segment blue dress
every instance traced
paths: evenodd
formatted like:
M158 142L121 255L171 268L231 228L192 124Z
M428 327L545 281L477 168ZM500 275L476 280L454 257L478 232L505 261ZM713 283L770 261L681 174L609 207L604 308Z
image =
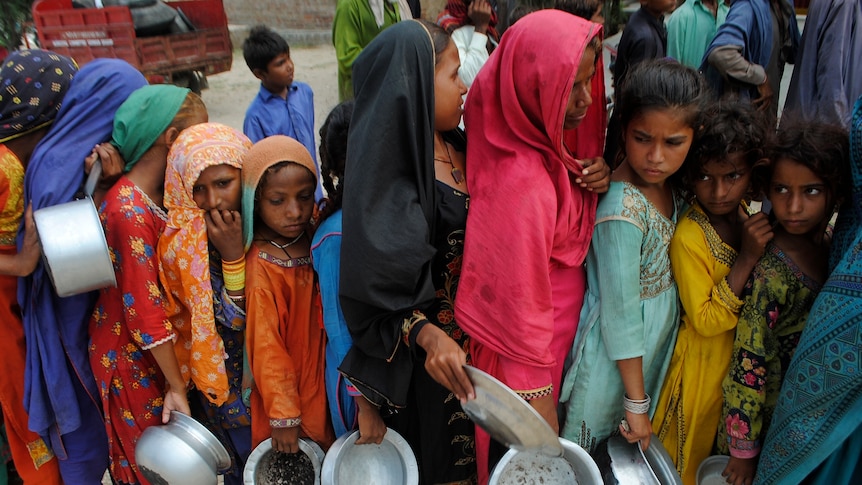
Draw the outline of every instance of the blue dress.
M677 217L682 211L682 200L675 197L673 214L669 220L633 185L626 182L612 182L609 191L599 203L592 243L587 258L587 290L571 355L572 366L565 375L561 392L565 413L562 436L592 451L597 443L615 433L625 413L623 407L624 386L615 361L642 356L645 390L653 399L652 416L675 343L680 314L677 289L671 269L669 246L674 233Z

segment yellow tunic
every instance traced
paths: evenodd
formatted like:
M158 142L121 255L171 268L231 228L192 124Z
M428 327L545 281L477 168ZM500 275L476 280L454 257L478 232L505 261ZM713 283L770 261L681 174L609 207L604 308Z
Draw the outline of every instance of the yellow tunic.
M728 371L734 339L734 332L742 302L734 295L725 279L737 255L736 251L722 241L699 205L695 203L679 222L670 246L670 256L683 310L677 341L653 420L653 428L673 459L684 483L695 485L697 467L711 452L721 417L722 381Z

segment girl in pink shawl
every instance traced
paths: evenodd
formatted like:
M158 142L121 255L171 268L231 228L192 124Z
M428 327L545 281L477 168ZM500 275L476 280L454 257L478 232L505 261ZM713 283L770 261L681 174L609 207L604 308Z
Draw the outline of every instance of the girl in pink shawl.
M600 49L600 26L561 11L543 10L525 16L510 28L472 86L465 113L465 126L471 137L467 152L471 201L467 224L460 290L456 298L456 320L472 338L471 353L475 365L497 377L523 397L557 430L556 403L565 358L573 342L585 288L584 260L592 233L598 192L607 191L610 172L602 159L576 160L563 143L564 131L578 127L592 101L590 87ZM487 480L489 437L477 429L476 449L481 484Z

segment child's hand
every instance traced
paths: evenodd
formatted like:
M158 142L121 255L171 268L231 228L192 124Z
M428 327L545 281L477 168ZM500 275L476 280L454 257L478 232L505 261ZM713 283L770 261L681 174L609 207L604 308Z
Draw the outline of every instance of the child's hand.
M599 193L604 193L608 191L609 187L611 171L609 167L601 157L580 160L583 167L582 175L575 180L582 188Z
M162 421L165 425L169 422L171 411L177 411L186 415L190 415L190 409L185 389L177 390L170 388L165 393L162 416Z
M625 411L625 420L628 425L628 429L621 423L619 427L621 434L629 443L636 443L640 441L642 450L647 450L649 446L652 434L651 423L648 414L637 414L629 411Z
M466 355L462 348L442 330L434 325L424 325L419 332L416 341L426 352L425 368L433 379L454 393L455 397L462 402L476 398L472 384L463 367L466 362Z
M743 221L742 230L742 238L740 256L753 259L755 261L759 260L764 253L766 244L774 237L773 229L766 215L761 212L749 216L741 206L738 209L738 214L741 221Z
M473 0L469 5L467 15L472 21L476 32L484 34L486 33L492 14L492 8L488 0Z
M17 259L19 260L16 276L26 276L33 272L39 261L41 254L41 248L33 216L32 203L30 203L25 213L24 226L25 229L22 248L18 253Z
M101 189L105 190L109 189L119 178L124 172L125 166L125 162L116 148L110 143L102 143L96 145L90 155L85 158L85 174L89 174L93 166L97 160L101 160L102 170L97 186Z
M377 408L361 396L357 396L356 401L358 410L359 437L354 444L360 445L363 444L380 444L383 440L384 436L387 432L387 428L381 417Z
M299 452L299 442L300 426L291 426L293 427L277 428L272 428L271 436L272 438L272 447L277 451L288 453L295 453Z
M743 459L731 456L727 465L721 475L726 478L727 483L734 485L751 485L756 471L756 458Z
M239 211L233 211L213 209L204 213L204 217L206 222L208 239L217 249L223 260L230 261L235 261L240 259L243 255L242 219Z

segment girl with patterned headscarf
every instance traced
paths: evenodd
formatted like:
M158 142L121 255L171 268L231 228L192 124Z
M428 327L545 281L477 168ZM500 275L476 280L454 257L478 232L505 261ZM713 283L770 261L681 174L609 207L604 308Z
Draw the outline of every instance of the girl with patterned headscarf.
M137 89L118 109L113 122L112 144L125 166L125 172L107 193L99 210L118 285L100 290L97 303L89 323L89 359L99 390L110 447L110 472L115 482L124 484L147 483L135 463L134 448L138 438L147 427L166 422L172 409L189 414L186 385L173 349L176 335L165 310L165 299L159 286L155 248L167 221L161 197L169 148L184 128L207 120L207 113L201 99L187 89L169 85L154 85Z
M250 400L252 408L252 444L256 445L271 437L274 450L296 454L300 435L308 437L326 449L335 440L328 415L324 379L324 354L325 338L321 317L321 305L317 281L310 257L311 233L316 215L314 194L318 179L315 165L308 151L298 142L286 136L276 135L259 141L250 149L243 162L242 216L247 253L246 262L247 334L248 360L254 379Z
M11 453L16 469L24 482L51 485L61 483L57 460L52 459L53 454L39 435L28 429L28 414L23 406L25 362L24 332L17 302L17 278L11 275L23 276L33 271L39 260L40 252L31 211L25 216L23 193L24 189L24 172L34 147L45 135L59 110L63 99L77 70L75 63L69 58L47 51L33 49L11 53L0 67L0 275L0 321L5 322L0 329L0 355L4 355L4 370L0 375L0 401ZM21 252L16 249L15 239L23 218L25 222L25 235Z
M107 440L98 403L98 391L90 365L87 350L87 324L97 293L93 292L60 298L53 289L47 267L40 263L31 275L19 281L18 297L23 317L27 350L24 403L29 413L29 428L49 439L51 447L60 460L60 470L65 483L98 483L107 465ZM96 144L109 139L116 110L133 91L147 84L142 74L126 62L114 59L96 59L83 67L74 78L52 128L35 148L25 173L25 204L31 202L34 210L72 201L85 178L84 161ZM24 235L19 233L19 248Z
M167 228L158 245L158 255L161 262L160 279L165 289L167 313L178 337L175 349L185 381L191 380L195 387L190 404L196 417L208 425L232 455L232 469L224 475L225 483L241 484L243 467L251 449L251 418L242 398L243 375L245 312L244 248L241 209L241 163L252 142L239 131L219 123L204 123L185 130L173 145L168 158L165 187L165 206L168 210Z

